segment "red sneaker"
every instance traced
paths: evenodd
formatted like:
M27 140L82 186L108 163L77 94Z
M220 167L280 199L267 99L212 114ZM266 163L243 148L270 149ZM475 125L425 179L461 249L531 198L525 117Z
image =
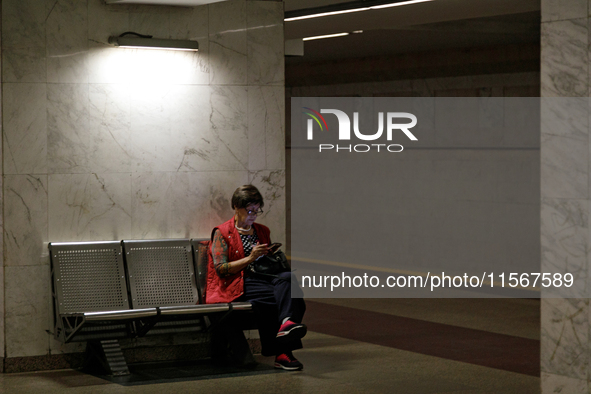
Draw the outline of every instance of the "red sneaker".
M295 323L290 320L288 320L280 326L279 330L276 336L277 340L281 342L287 342L302 338L306 335L307 331L306 325L302 324Z
M284 353L276 356L274 368L288 370L292 371L301 370L303 369L303 364L296 359L291 352L287 352L289 353Z

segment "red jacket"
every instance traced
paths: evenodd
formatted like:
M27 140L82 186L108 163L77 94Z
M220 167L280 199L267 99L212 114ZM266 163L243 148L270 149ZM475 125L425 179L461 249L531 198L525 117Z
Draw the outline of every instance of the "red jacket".
M211 249L212 247L211 242L208 248L208 260L207 283L205 295L206 303L210 304L215 303L225 303L234 301L242 295L244 290L244 270L232 275L224 277L220 277L214 267L213 255ZM234 225L234 218L230 218L232 219L213 229L211 238L212 242L215 230L219 230L228 247L228 262L236 261L245 257L241 239L239 234ZM270 244L270 231L268 227L257 223L253 224L260 243L265 244Z

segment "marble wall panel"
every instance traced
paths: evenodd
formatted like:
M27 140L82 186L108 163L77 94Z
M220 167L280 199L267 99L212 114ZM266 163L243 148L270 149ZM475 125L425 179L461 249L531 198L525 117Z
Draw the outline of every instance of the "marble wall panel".
M285 166L285 151L284 100L284 87L272 87L250 86L248 92L248 128L249 162L248 166L249 170L276 169L283 169Z
M588 93L589 72L588 63L588 37L587 18L543 23L541 30L541 96L546 97L585 97Z
M282 21L283 17L283 2L258 2L247 2L247 41L248 69L247 80L249 85L284 85L284 48L283 25Z
M117 36L127 31L130 31L129 22L129 7L121 4L113 5L105 5L102 0L88 0L88 39L90 43L108 45L108 38L111 36Z
M50 328L51 335L49 335L49 354L54 355L58 354L73 353L84 353L86 349L86 342L74 342L66 344L60 341L56 340L54 335L55 329L54 306L54 302L53 297L49 296L47 300L48 303L47 308L49 310L48 319L48 323L47 323Z
M29 47L10 47L2 49L2 82L46 82L46 50L44 45L39 44Z
M50 310L47 305L50 294L50 277L48 265L33 265L29 266L5 266L5 325L6 357L12 357L33 356L48 353L49 335L46 331L50 329L48 324Z
M172 197L169 203L171 215L171 237L196 238L209 238L214 227L230 219L234 213L231 207L231 198L236 188L248 183L248 173L244 171L212 171L210 172L196 172L178 173L172 175Z
M543 134L541 141L541 170L543 175L541 187L543 196L559 198L588 198L589 188L589 178L588 173L589 157L588 138L575 138L565 137Z
M235 189L240 186L248 183L248 173L244 171L214 171L210 172L146 173L134 174L133 179L132 218L132 237L138 239L165 238L180 238L210 237L212 228L228 220L233 214L231 207L231 197Z
M180 149L178 140L171 138L170 108L169 97L171 86L164 84L132 84L130 96L131 103L131 123L130 127L132 142L132 172L174 171L178 166Z
M541 0L542 16L542 22L572 19L580 18L584 15L588 15L588 0Z
M142 65L149 64L149 68L143 67L143 74L146 76L145 81L168 83L169 84L197 84L204 85L208 84L209 74L207 59L207 55L200 52L174 51L157 51L153 50L139 51L133 54L138 57L132 64ZM141 76L142 74L136 74Z
M555 393L584 394L591 392L591 386L588 381L579 379L571 378L565 376L543 372L541 373L541 382L544 392Z
M285 188L285 170L279 170L271 171L266 170L262 171L249 172L249 182L258 188L262 195L265 203L263 210L264 214L258 217L257 221L268 226L271 229L273 242L286 243L286 228L285 205L286 201Z
M244 86L247 82L247 71L248 59L246 23L246 2L242 0L232 0L209 5L209 46L210 68L210 83L218 85L239 84Z
M48 230L50 242L110 240L127 239L131 237L131 173L116 173L114 174L54 174L49 176L48 183L48 189L49 221Z
M556 98L555 96L550 98L542 98L540 103L541 113L541 134L565 137L576 139L583 141L589 134L589 121L588 116L590 105L589 98L565 97Z
M209 32L209 6L197 6L199 7L185 8L172 7L170 11L170 38L175 39L190 39L199 41L201 51L201 40L207 40Z
M248 141L248 118L247 114L248 108L248 88L240 86L216 86L212 88L211 97L211 114L210 116L211 128L218 142L224 145L231 153L233 158L228 164L228 169L234 169L238 170L247 169L249 148Z
M170 202L172 198L171 189L171 179L172 173L168 172L156 172L150 173L146 172L144 173L134 173L132 177L132 182L131 237L134 239L146 239L169 238L170 228Z
M550 288L544 291L543 295L549 297L585 297L588 269L587 265L589 245L589 232L588 223L589 207L586 200L555 199L543 197L541 204L541 222L542 272L555 273L571 273L576 281L571 288Z
M88 7L87 0L57 0L50 10L45 23L47 42L46 46L47 52L47 81L57 83L83 83L88 82L88 66L86 53L88 49Z
M543 97L564 97L560 99L542 99L541 180L542 205L541 210L542 272L571 272L577 281L567 292L564 288L559 291L543 289L543 297L561 296L566 298L546 298L542 300L541 341L542 392L589 392L589 315L588 287L589 235L588 228L589 198L589 109L588 98L579 102L569 97L587 97L589 90L589 77L588 18L576 19L588 14L588 2L577 0L542 0L542 35L541 92ZM577 144L585 148L571 150Z
M199 45L199 53L185 54L185 58L190 55L193 72L191 81L186 83L192 83L205 85L209 84L210 78L209 43L209 8L205 6L186 9L176 11L172 10L170 15L171 20L170 37L174 39L189 39L196 40Z
M130 6L129 23L130 31L145 35L150 35L156 38L169 38L170 34L170 7L160 6L151 6L147 7L139 6Z
M3 83L3 90L3 154L4 174L47 173L47 93L45 84Z
M47 107L48 141L47 156L49 173L84 173L89 172L89 165L90 143L88 130L89 122L89 112L88 107L89 101L87 84L47 84Z
M589 356L589 342L588 315L589 301L580 299L542 299L541 308L541 371L579 379L588 380Z
M8 0L2 2L2 48L14 47L29 48L38 46L45 43L46 32L45 31L45 22L47 14L45 2L36 0Z
M174 238L208 238L214 225L210 224L211 210L210 206L212 199L209 193L210 189L213 185L211 179L207 179L210 173L196 172L173 173L171 185L172 189L168 207L170 208L171 226L170 236ZM220 171L213 176L222 174Z
M267 111L266 105L261 88L251 86L248 90L248 160L248 168L251 170L261 170L266 168L266 137L267 115L274 115Z
M89 84L89 102L88 111L89 115L88 130L88 166L91 171L99 173L108 172L131 172L133 159L132 154L132 140L130 134L130 118L131 106L128 86L119 84Z
M19 265L23 266L36 265L45 265L49 264L46 244L48 235L47 210L47 175L6 175L4 181L4 219L6 224L4 228L4 266Z
M204 171L241 168L230 146L220 142L218 135L213 129L209 119L212 113L211 90L208 86L183 85L173 86L170 96L171 103L171 135L179 144L180 149L177 154L175 167L175 171Z

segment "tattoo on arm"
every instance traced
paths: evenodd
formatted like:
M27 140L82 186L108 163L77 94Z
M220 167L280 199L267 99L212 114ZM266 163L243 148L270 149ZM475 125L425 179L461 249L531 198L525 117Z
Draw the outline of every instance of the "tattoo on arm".
M217 273L220 277L224 277L230 275L229 271L228 254L228 247L226 242L222 236L219 230L216 230L214 234L212 245L212 252L214 267Z

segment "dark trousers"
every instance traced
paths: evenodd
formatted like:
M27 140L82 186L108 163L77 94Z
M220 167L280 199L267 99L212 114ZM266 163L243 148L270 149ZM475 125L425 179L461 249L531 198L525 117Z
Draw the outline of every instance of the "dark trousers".
M253 306L253 310L259 331L263 356L275 355L302 348L301 340L297 340L280 345L275 341L278 330L284 319L288 317L296 323L301 323L306 307L298 284L291 272L280 273L278 278L251 275L245 277L243 299L250 302ZM295 295L301 298L292 298L292 289Z

